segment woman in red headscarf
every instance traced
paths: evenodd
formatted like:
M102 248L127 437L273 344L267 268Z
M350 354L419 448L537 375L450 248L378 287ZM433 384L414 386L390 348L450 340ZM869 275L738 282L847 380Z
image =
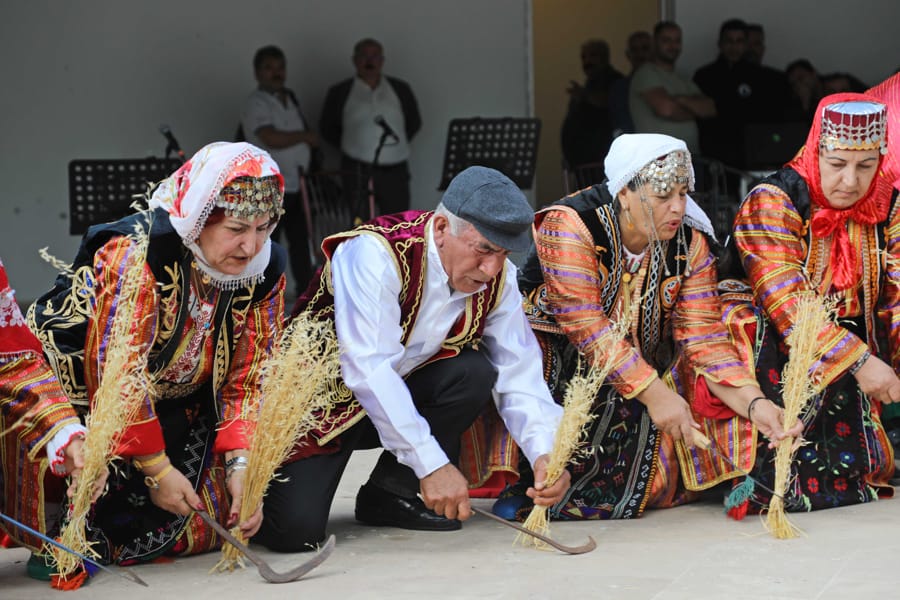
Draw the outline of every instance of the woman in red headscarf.
M734 301L737 295L726 296L725 317L737 341L744 341L745 358L756 367L758 382L768 398L780 399L780 375L788 357L783 341L795 323L795 307L803 292L838 298L838 319L818 332L818 341L825 350L815 369L825 383L824 392L816 396L802 415L806 443L796 452L786 503L795 510L811 510L871 501L893 490L886 483L894 471L893 454L879 418L882 403L900 402L900 381L895 372L900 363L900 225L896 196L881 167L886 151L886 106L873 98L860 94L835 94L821 100L805 146L790 163L754 187L742 204L735 221L735 240L752 289L753 305ZM774 475L774 454L760 443L753 476L771 488ZM756 485L750 509L766 506L771 493Z

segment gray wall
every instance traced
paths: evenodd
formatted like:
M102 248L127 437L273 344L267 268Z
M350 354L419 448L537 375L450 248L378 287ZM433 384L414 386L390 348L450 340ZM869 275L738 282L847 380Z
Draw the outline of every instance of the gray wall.
M0 114L5 115L0 147L0 252L21 302L31 300L50 286L55 272L37 256L41 246L67 261L74 256L78 238L68 235L67 161L76 158L119 158L161 155L166 143L156 128L167 122L188 154L214 139L232 139L244 98L253 88L252 55L260 45L280 44L288 58L288 85L295 90L308 118L316 124L327 86L352 75L351 53L354 42L370 35L385 44L385 72L409 81L417 95L425 125L412 145L413 196L415 207L435 206L447 126L451 118L475 116L525 116L529 110L527 17L530 13L528 0L457 0L450 2L399 0L364 2L353 0L235 1L200 2L163 0L153 2L6 0L0 30Z

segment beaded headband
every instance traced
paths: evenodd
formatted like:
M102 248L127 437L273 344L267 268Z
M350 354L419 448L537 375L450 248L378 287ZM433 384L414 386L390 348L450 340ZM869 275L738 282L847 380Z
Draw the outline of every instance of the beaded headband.
M234 179L224 186L215 202L215 206L225 209L226 215L246 219L252 219L265 214L273 218L279 218L284 212L281 200L280 182L277 176L254 177L242 176Z
M818 147L829 149L863 150L878 149L882 155L887 153L886 128L886 106L880 103L860 101L834 103L825 107L822 114L822 130Z
M689 189L693 189L694 184L689 153L677 150L671 152L664 156L652 160L639 171L635 179L642 183L649 183L654 194L661 195L666 195L672 191L676 185L687 184Z

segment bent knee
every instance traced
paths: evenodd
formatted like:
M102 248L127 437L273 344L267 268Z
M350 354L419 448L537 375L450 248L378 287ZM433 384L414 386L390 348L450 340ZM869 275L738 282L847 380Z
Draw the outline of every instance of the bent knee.
M325 523L317 520L306 518L299 514L293 514L288 516L276 517L266 516L258 533L251 539L255 543L260 544L275 552L300 552L316 550L319 544L325 540Z

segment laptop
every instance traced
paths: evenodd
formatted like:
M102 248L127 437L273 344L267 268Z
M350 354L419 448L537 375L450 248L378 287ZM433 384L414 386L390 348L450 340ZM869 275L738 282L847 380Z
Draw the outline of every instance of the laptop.
M785 123L754 123L745 125L744 132L744 147L745 167L750 170L766 170L778 168L792 159L797 152L805 143L809 128L808 123L800 122L787 122Z

